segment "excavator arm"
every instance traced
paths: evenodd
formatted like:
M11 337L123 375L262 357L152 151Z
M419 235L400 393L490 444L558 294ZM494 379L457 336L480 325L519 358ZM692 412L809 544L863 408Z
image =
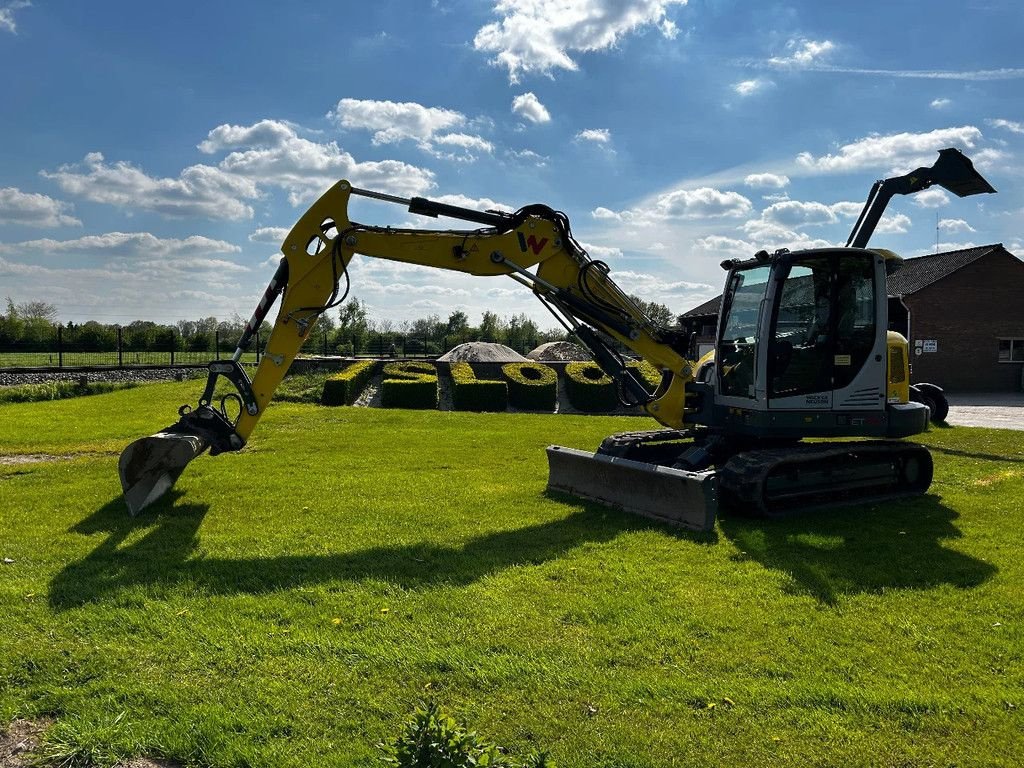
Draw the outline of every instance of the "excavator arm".
M345 299L340 282L348 283L347 265L356 254L484 276L505 276L532 290L563 325L591 349L596 361L618 381L623 402L640 405L664 426L681 429L687 417L687 384L693 380L692 365L680 350L685 344L677 332L659 327L614 283L605 264L591 259L572 236L567 216L544 205L530 205L513 213L476 211L418 198L404 199L356 188L341 180L316 201L295 225L282 243L283 258L244 333L232 360L211 363L206 388L196 408L182 406L179 421L158 434L132 443L120 456L121 479L129 509L135 514L164 494L194 457L209 447L212 455L243 448L320 315ZM475 230L421 230L363 225L349 220L349 202L353 194L406 205L411 212L429 216L443 215L484 225ZM282 304L261 361L251 382L238 360L278 296ZM650 392L628 367L612 342L625 345L662 372L663 380L656 392ZM227 379L237 390L214 402L220 378Z

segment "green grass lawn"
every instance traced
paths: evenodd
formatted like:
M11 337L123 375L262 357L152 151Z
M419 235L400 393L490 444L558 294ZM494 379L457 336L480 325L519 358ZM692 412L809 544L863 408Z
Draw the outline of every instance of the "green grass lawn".
M937 429L923 438L935 451L936 477L931 496L890 505L831 510L778 523L728 518L709 535L690 534L562 497L546 497L546 444L593 448L609 433L646 426L637 418L396 411L275 404L243 453L195 460L166 501L133 520L121 505L116 456L128 442L175 421L175 408L198 395L199 382L154 385L76 400L0 406L0 455L49 453L71 459L0 465L0 557L15 561L0 567L0 726L16 717L56 717L46 737L52 754L103 763L142 753L210 766L334 766L379 764L378 742L394 739L418 699L432 698L471 727L520 756L546 748L561 766L1017 766L1024 751L1024 561L1024 449L1020 433L965 428Z

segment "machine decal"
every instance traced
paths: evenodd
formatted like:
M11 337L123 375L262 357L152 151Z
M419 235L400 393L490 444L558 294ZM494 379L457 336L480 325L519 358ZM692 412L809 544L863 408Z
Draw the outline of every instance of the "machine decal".
M521 233L517 233L521 251L525 253L528 249L532 251L534 255L539 255L549 240L545 237L538 241L535 235L531 235L527 238Z

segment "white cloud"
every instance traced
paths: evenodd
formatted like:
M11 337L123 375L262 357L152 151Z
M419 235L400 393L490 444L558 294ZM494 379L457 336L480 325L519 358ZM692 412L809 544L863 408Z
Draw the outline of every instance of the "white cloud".
M694 190L677 190L661 196L655 203L655 209L658 214L666 218L712 218L747 215L752 207L750 200L738 193L731 191L722 191L707 187L702 187Z
M31 6L31 2L27 0L13 0L0 5L0 30L4 30L13 34L17 34L17 28L14 16L14 12Z
M757 78L738 82L730 87L736 94L742 97L752 96L769 88L775 85L773 81L763 78Z
M547 109L539 100L533 92L527 92L514 98L512 104L512 112L517 115L535 124L548 123L551 119L550 114Z
M351 154L343 150L334 142L318 143L298 136L294 129L285 123L275 122L273 129L265 127L256 134L262 143L251 144L235 143L240 149L230 153L216 166L223 172L257 187L276 186L288 192L290 201L294 206L309 202L341 178L348 179L356 185L404 196L421 195L433 186L433 172L395 160L358 162ZM256 125L247 127L221 126L210 132L211 141L224 142L218 137L226 135L237 137L235 142L243 142ZM272 137L275 143L266 143Z
M574 138L578 141L586 141L606 145L611 142L611 135L609 129L600 128L602 129L587 129L579 131Z
M584 242L579 243L588 253L592 258L602 260L612 258L621 258L623 254L622 248L607 246L602 246Z
M884 167L896 171L906 171L923 164L931 165L937 158L934 153L940 149L954 145L972 148L982 137L981 131L972 125L952 128L938 129L923 133L903 133L887 135L872 135L840 147L836 153L815 157L810 152L802 152L797 157L798 164L810 170L824 172L847 172Z
M351 99L347 98L339 101L335 109L329 116L333 118L344 128L374 131L373 143L377 145L394 143L409 139L428 142L435 134L466 122L465 116L457 111L423 106L417 103Z
M241 126L222 124L208 133L207 139L196 146L202 153L211 154L232 149L252 147L274 148L283 146L296 135L293 126L283 121L265 119L249 126Z
M911 198L911 202L919 207L932 209L942 207L949 204L951 201L949 195L942 189L937 187L933 187L914 194Z
M442 158L471 161L477 158L472 152L491 153L494 149L492 143L479 136L463 132L449 132L454 127L467 125L472 122L463 114L454 110L424 106L414 102L400 102L351 99L347 98L340 100L329 116L343 128L351 130L365 130L373 132L372 142L376 145L394 144L404 141L413 141L424 151ZM437 145L461 149L460 153L446 153L439 150Z
M936 109L943 109L951 105L952 101L948 98L937 98L930 102L931 108Z
M211 253L238 253L242 249L229 242L195 235L184 238L160 238L148 232L125 233L121 232L111 232L100 235L91 235L69 240L58 240L46 238L10 244L0 243L0 253L17 254L59 254L63 257L107 256L113 258L140 258L157 256L167 259L205 256Z
M762 212L762 218L766 221L793 228L796 227L816 225L833 224L838 222L838 217L830 206L817 202L804 202L791 200L772 204Z
M195 165L183 170L178 178L154 178L127 162L106 164L102 153L88 153L80 165L63 165L55 172L42 172L43 177L56 181L63 191L90 201L135 210L146 210L177 217L200 216L212 219L239 219L252 217L252 207L243 201L258 196L257 186L253 181L208 165Z
M949 233L966 232L975 232L976 230L972 227L963 219L940 219L937 225L939 230Z
M81 226L81 221L68 213L71 208L69 204L41 194L23 192L16 188L0 188L0 224L17 224L36 227Z
M513 150L508 151L508 156L517 161L522 161L539 167L543 167L547 164L549 157L540 154L534 151L527 149L517 151Z
M670 6L686 4L686 0L533 0L497 0L494 11L501 19L483 27L475 35L473 43L476 50L495 54L492 63L508 70L511 83L517 83L521 75L532 73L548 74L556 68L575 72L579 67L571 56L571 52L593 52L611 48L627 35L648 26L656 26L667 39L673 39L679 30L666 16Z
M249 241L260 243L268 243L278 245L282 243L289 232L289 229L280 227L260 227L248 236Z
M1024 134L1024 122L1014 121L999 118L1001 119L992 119L985 121L989 124L995 127L1005 129L1017 134Z
M825 59L836 49L836 45L830 40L816 41L803 38L789 40L785 47L787 54L783 56L771 57L768 61L769 65L777 68L788 69L808 68L819 64Z
M749 199L733 191L723 191L708 187L702 187L692 190L686 189L674 190L659 196L647 207L640 209L630 209L617 212L604 207L598 207L590 213L594 219L606 221L618 221L644 226L676 220L693 220L707 218L735 217L748 215L753 208Z
M744 184L753 188L762 188L781 189L786 187L790 182L789 176L770 173L758 173L747 175L744 179Z
M911 221L909 217L900 213L886 215L881 218L878 223L875 230L875 234L903 234L909 231L911 225Z

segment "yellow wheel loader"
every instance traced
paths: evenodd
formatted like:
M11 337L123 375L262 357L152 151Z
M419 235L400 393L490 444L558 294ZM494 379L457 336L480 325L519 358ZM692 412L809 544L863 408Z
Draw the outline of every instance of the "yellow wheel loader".
M657 326L614 283L605 264L590 258L573 236L567 216L545 205L528 205L513 213L476 211L419 198L406 199L355 188L347 180L336 183L301 218L282 243L283 258L230 360L210 363L207 385L196 407L182 406L176 424L127 446L119 461L121 481L129 511L134 515L162 496L196 455L239 450L245 445L319 316L340 303L348 289L347 264L357 254L485 276L507 276L531 291L617 381L622 402L643 407L664 429L609 436L595 453L557 446L548 447L550 488L695 529L711 529L718 507L775 518L808 507L924 494L932 479L932 460L926 448L900 440L927 430L929 407L910 398L907 339L888 330L886 277L902 263L893 253L865 248L890 198L937 184L960 196L995 191L957 149L944 149L934 166L876 183L845 247L755 254L749 259L722 262L727 272L714 353L702 361L698 378L690 339L682 330ZM348 207L352 194L400 204L416 215L454 217L480 226L466 230L418 230L364 225L349 220ZM251 381L239 362L242 352L278 297L282 304L264 355ZM654 391L625 365L624 346L662 372L662 382ZM228 379L235 391L215 402L218 379ZM803 438L859 438L804 443Z

